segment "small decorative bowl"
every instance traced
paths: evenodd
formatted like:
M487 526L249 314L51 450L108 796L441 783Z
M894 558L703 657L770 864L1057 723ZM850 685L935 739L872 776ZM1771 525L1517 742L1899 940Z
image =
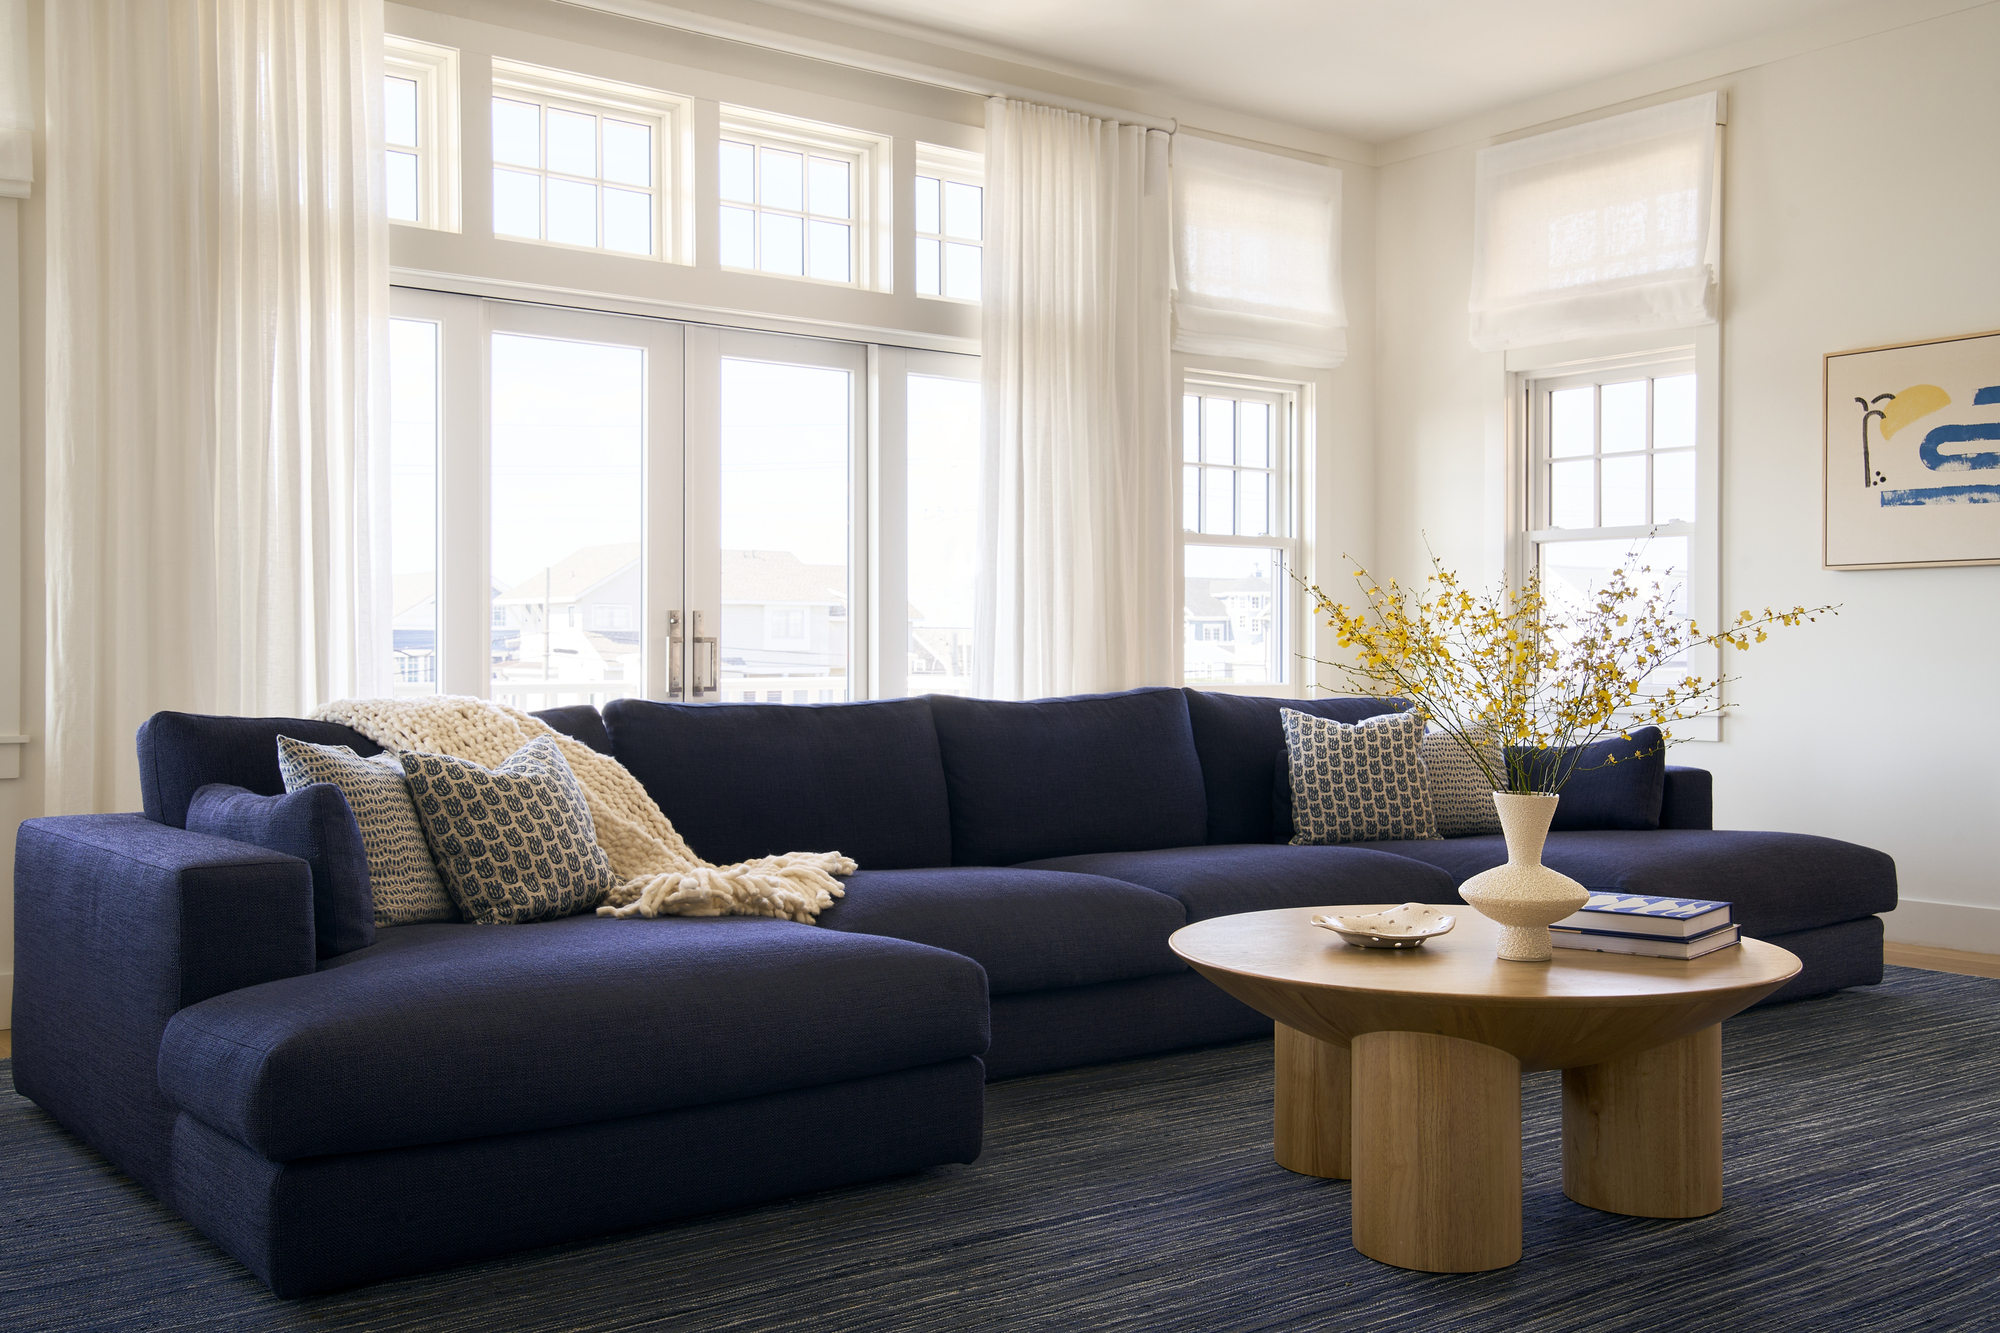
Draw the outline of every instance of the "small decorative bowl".
M1338 933L1351 947L1382 949L1411 949L1421 946L1426 939L1452 931L1457 918L1420 903L1406 903L1400 906L1372 914L1346 917L1315 916L1311 924Z

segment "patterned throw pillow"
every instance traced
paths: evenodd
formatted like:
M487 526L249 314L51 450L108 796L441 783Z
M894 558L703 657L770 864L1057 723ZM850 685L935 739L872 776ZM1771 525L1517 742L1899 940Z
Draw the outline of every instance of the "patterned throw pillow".
M1425 736L1421 745L1437 832L1442 839L1501 833L1498 811L1491 797L1493 789L1478 763L1448 734L1433 731ZM1482 743L1479 749L1496 778L1506 781L1504 750L1498 744Z
M1414 712L1381 715L1353 726L1286 708L1282 713L1288 753L1295 831L1291 840L1294 845L1321 845L1376 841L1436 839L1436 833L1422 756L1423 718Z
M280 735L277 739L280 771L288 792L296 792L315 782L328 782L342 791L360 829L377 926L456 920L460 917L439 874L412 802L400 762L390 753L363 759L347 746L320 745Z
M453 756L411 752L401 756L411 795L451 893L469 922L507 924L552 919L591 910L616 882L604 851L599 846L583 793L553 737L539 736L519 749L495 771Z

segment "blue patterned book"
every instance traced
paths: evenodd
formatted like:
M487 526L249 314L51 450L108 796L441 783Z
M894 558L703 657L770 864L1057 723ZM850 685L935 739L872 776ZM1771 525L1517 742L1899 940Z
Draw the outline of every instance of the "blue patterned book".
M1648 938L1686 939L1707 933L1733 921L1730 902L1594 892L1585 907L1554 925L1565 929Z

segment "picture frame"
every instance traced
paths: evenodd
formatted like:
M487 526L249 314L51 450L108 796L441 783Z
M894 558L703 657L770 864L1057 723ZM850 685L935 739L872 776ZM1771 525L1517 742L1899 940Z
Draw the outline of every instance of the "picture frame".
M1834 570L1866 570L2000 564L2000 330L1826 353L1823 359L1822 566Z

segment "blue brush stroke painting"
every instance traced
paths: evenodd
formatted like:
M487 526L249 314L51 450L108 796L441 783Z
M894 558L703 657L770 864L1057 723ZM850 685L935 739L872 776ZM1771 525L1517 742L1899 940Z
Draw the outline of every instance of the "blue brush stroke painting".
M1964 485L1877 491L1881 507L1904 506L1987 504L2000 504L2000 484L1990 485Z
M1975 424L1942 426L1928 432L1919 448L1919 457L1926 467L1939 471L1985 470L2000 467L2000 452L1986 451L1961 454L1944 454L1940 452L1940 445L1965 443L1977 440L2000 440L2000 423L1979 423Z
M1984 405L2000 403L2000 386L1988 386L1977 391L1974 400L1974 405Z

